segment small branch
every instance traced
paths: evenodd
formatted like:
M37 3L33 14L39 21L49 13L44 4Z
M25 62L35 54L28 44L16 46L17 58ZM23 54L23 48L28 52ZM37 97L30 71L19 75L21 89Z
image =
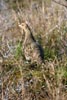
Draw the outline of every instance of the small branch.
M63 18L60 22L60 23L57 24L53 27L47 32L46 31L46 35L50 34L52 32L57 28L58 29L60 29L60 27L63 21L64 21Z
M52 92L50 84L45 74L44 75L44 70L43 66L45 65L42 65L42 69L43 77L46 82L48 89L50 93L51 95L52 93Z
M3 81L2 84L2 100L4 100L3 88Z
M51 0L54 2L62 6L67 8L67 2L66 5L58 1L54 0Z

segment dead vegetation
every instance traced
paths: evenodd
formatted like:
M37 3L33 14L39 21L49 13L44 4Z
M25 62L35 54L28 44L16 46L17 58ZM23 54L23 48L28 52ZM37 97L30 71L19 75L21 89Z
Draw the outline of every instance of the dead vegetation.
M0 100L66 100L67 98L67 8L54 2L52 1L54 0L43 0L43 2L40 0L39 1L35 0L5 0L6 2L5 4L4 0L1 0L3 4L1 4L0 17L1 21L0 19ZM36 40L42 45L44 52L44 64L38 65L38 64L34 62L32 63L27 61L25 58L23 51L23 46L24 38L25 36L21 34L20 29L18 26L18 22L19 23L21 24L23 21L27 21L27 22L31 28L31 29Z

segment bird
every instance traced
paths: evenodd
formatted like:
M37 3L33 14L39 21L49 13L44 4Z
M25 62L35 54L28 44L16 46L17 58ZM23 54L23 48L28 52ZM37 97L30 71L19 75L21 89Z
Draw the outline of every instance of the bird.
M36 40L33 35L33 34L32 30L28 24L29 23L23 22L20 24L19 23L20 30L23 36L24 33L24 40L22 46L23 44L23 52L26 60L32 62L36 62L37 64L41 64L43 62L44 58L44 51L42 47Z

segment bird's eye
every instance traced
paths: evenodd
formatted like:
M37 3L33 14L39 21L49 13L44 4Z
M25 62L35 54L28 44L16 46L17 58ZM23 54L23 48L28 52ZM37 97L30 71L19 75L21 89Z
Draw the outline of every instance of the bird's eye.
M23 23L20 25L25 26L25 24Z
M24 26L23 23L22 26Z

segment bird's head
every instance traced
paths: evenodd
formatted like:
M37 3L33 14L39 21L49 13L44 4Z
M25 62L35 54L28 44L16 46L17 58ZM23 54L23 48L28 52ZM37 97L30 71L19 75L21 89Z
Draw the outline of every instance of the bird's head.
M19 23L19 25L20 30L23 36L25 33L26 24L25 23L21 23L20 25Z
M28 22L21 22L23 23L19 24L19 28L23 30L26 30L28 27Z
M19 28L21 29L22 33L28 33L29 30L30 32L30 28L27 22L22 22L24 23L19 24Z

